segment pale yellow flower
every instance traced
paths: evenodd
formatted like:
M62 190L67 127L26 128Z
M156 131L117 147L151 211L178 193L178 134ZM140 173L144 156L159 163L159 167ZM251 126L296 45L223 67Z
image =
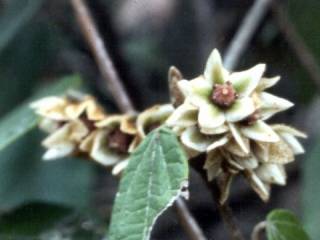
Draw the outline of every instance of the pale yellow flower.
M36 114L41 116L39 127L46 132L50 134L43 142L42 144L47 150L43 157L46 160L56 159L76 154L80 151L79 146L95 127L95 122L105 118L106 115L101 107L97 103L93 97L89 96L85 96L77 92L77 97L73 96L57 97L56 96L46 97L32 103L31 108L35 110Z
M134 125L135 117L134 115L110 115L103 120L96 123L96 129L88 135L86 139L81 143L80 148L83 152L88 152L91 158L95 161L105 166L113 166L118 163L128 158L128 154L134 149L137 143L137 140L135 140L137 131Z
M225 137L220 134L227 134L229 139L235 139L245 153L249 153L250 149L245 143L245 138L267 142L276 142L280 140L278 136L271 127L267 125L264 121L272 116L276 113L290 108L293 104L286 100L265 92L264 90L271 87L277 83L280 77L270 78L262 78L266 68L264 64L259 64L252 68L246 71L230 73L223 67L221 57L216 49L211 54L207 62L205 69L204 74L190 81L186 80L181 80L176 83L184 97L183 103L175 109L173 113L167 121L168 126L175 127L185 128L186 133L180 135L185 137L183 143L188 142L186 135L196 134L194 130L187 129L195 127L199 129L198 138L203 140L198 150L205 151L210 151L217 144L216 141L227 142ZM203 148L205 141L208 149ZM200 134L205 135L200 138Z
M222 192L220 201L223 203L227 200L229 193L232 180L237 174L241 174L245 176L251 186L263 201L267 201L270 197L271 184L274 184L282 186L286 184L286 178L285 165L295 160L293 156L304 152L304 149L297 139L297 137L306 138L305 134L289 126L277 124L272 126L275 132L280 136L280 140L275 143L264 142L253 140L245 139L245 145L251 145L251 152L248 154L242 151L238 144L235 143L235 140L231 140L227 143L218 148L215 149L207 154L204 168L207 172L208 181L211 181L217 178Z

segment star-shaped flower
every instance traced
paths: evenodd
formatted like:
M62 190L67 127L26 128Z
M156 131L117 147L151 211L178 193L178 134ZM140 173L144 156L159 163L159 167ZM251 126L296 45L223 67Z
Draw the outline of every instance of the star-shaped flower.
M215 50L211 53L205 68L204 74L192 80L180 80L176 84L184 97L183 103L175 109L173 113L167 121L167 124L172 127L185 128L184 139L193 132L199 136L204 135L200 139L206 140L208 149L203 149L204 144L199 149L210 151L215 144L215 141L220 140L221 134L227 133L230 140L230 133L246 154L250 152L249 146L246 146L244 138L268 142L275 142L279 141L278 135L264 121L272 116L276 113L290 108L293 104L286 100L263 91L275 84L280 78L262 78L265 71L265 64L259 64L252 68L246 71L230 73L223 67L219 51ZM188 128L199 128L198 133ZM224 135L222 141L226 140Z

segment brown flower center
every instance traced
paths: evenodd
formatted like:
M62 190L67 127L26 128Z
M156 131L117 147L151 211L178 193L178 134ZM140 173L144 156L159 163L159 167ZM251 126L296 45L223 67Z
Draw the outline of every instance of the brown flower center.
M124 133L118 128L117 128L110 133L108 137L108 146L110 149L115 151L119 153L128 153L129 146L131 142L133 137L128 134Z
M237 94L231 83L229 81L224 84L215 84L215 86L214 86L211 98L214 103L219 106L224 108L226 107L230 107L235 101L237 97Z

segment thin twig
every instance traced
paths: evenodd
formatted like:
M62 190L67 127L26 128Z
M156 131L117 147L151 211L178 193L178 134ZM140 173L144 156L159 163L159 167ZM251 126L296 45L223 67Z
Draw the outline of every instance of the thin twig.
M225 55L224 65L230 71L234 69L243 53L247 48L250 41L257 29L261 21L268 11L268 7L273 0L255 0L254 4L248 12L243 21L237 32L233 38L231 43L228 48Z
M177 213L180 219L180 223L182 224L184 228L187 232L190 239L199 240L206 240L206 239L202 231L198 226L194 219L190 214L189 210L188 210L186 205L183 199L179 198L176 201L175 206Z
M211 193L211 194L217 205L218 210L220 214L225 225L229 231L232 240L243 240L246 238L244 238L242 233L233 214L232 210L228 204L227 203L221 204L220 202L220 198L221 192L216 182L208 182L205 174L202 174L202 176L207 183L207 185Z
M133 106L128 95L123 86L119 76L105 47L102 39L96 27L88 9L83 0L71 0L72 5L76 14L77 18L83 33L95 57L96 61L109 89L115 100L118 106L122 112L131 112L135 111ZM175 204L180 221L186 232L188 233L191 240L205 240L204 234L182 199L178 198Z
M94 56L100 71L102 75L105 80L106 85L121 111L124 112L130 112L134 111L133 105L121 81L118 73L115 68L102 39L95 25L91 15L87 7L82 0L71 0L72 5L73 7L78 21L84 36Z
M217 203L219 212L222 217L224 222L226 223L228 228L230 231L231 236L233 240L244 240L243 234L242 233L233 215L233 214L232 210L229 205L226 204L222 205L218 202Z
M266 222L265 221L258 223L254 228L251 236L251 240L260 240L260 238L261 232L265 230L266 226Z
M305 69L319 90L320 90L320 68L315 58L311 52L306 45L294 26L289 19L287 14L279 2L274 2L272 5L272 13L275 21L280 31L297 57L301 64Z

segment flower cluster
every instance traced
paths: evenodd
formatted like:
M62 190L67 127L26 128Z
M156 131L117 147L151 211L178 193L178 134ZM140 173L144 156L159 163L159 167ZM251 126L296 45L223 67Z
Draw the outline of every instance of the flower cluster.
M43 156L43 160L51 160L72 155L81 155L92 159L102 165L108 167L113 167L112 174L118 175L127 165L129 155L149 132L163 124L166 119L172 113L173 108L170 104L155 106L139 114L106 114L93 97L89 96L83 96L76 93L77 97L70 95L63 97L47 97L30 104L36 113L42 117L39 127L50 135L41 143L47 150Z
M42 119L39 127L50 134L42 143L47 150L42 158L48 160L79 154L84 155L105 166L113 167L113 174L118 174L128 165L128 156L138 145L149 132L161 125L165 124L174 131L191 159L198 156L203 156L205 161L203 168L206 170L208 181L217 180L222 191L220 200L222 204L228 199L232 179L239 174L243 175L261 198L266 202L270 196L270 188L272 184L286 185L286 174L284 166L294 160L294 155L301 154L304 150L297 138L306 138L305 134L291 127L281 124L268 125L266 121L275 114L288 109L293 106L291 102L273 95L264 91L274 86L281 77L264 78L266 65L259 64L248 70L240 72L230 72L223 67L219 52L215 49L209 57L203 74L191 80L184 80L178 69L171 67L169 71L169 85L171 100L171 104L157 105L138 114L107 114L103 110L91 96L85 96L74 94L63 97L47 97L35 102L31 106Z
M273 86L279 81L280 77L268 78L263 77L266 68L264 64L259 64L246 71L231 73L223 67L219 52L215 49L209 57L203 75L189 81L182 79L175 82L175 90L183 100L167 121L168 126L172 127L180 137L182 143L191 157L206 153L205 167L209 182L217 178L222 191L220 202L224 203L227 199L233 177L239 173L244 175L252 187L265 202L270 198L270 184L286 185L286 176L284 165L294 160L294 155L304 152L303 148L297 140L297 137L306 138L305 134L291 127L283 125L268 125L265 121L277 113L288 109L294 105L290 102L264 91Z

